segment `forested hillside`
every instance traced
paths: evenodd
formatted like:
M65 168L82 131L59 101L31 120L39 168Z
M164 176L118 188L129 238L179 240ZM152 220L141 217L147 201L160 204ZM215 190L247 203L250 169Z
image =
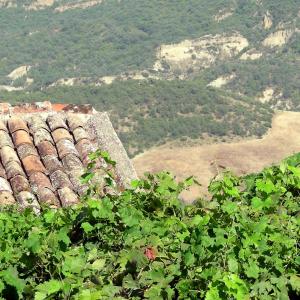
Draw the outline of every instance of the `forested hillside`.
M299 69L300 40L299 35L300 6L297 0L269 0L253 1L237 0L225 1L213 0L169 1L153 0L53 1L17 1L1 0L0 5L1 44L0 49L0 97L6 101L52 100L62 102L92 102L97 109L110 111L117 129L131 155L163 142L180 138L182 142L189 138L204 138L208 135L232 138L234 136L261 136L270 125L273 109L300 110Z

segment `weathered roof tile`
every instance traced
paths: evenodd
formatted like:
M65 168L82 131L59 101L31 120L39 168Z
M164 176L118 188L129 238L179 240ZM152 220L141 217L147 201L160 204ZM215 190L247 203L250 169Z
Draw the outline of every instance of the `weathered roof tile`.
M0 204L1 206L6 205L11 205L16 203L14 197L11 192L7 191L1 191L0 189Z
M33 133L34 142L37 147L41 142L48 141L52 143L53 143L53 140L50 133L45 129L43 128L41 128L39 129Z
M61 140L56 144L58 152L60 159L63 159L66 155L71 154L78 156L80 156L79 155L74 145L71 141L63 139L64 140Z
M59 160L57 156L52 155L48 155L42 158L44 164L46 168L49 172L50 174L58 170L64 171L63 170L63 166Z
M13 133L18 130L23 130L28 131L28 128L26 122L22 119L18 117L10 117L12 118L8 119L8 126L10 133Z
M77 195L69 188L67 187L65 187L61 189L58 189L58 194L63 207L70 206L79 203L79 199Z
M0 153L3 166L6 167L7 163L9 163L11 161L15 161L20 163L18 156L12 147L8 146L5 146L0 149Z
M84 139L88 139L88 134L84 128L80 127L76 128L73 132L74 138L76 143L77 143L82 140Z
M40 129L42 129L41 128L46 130L49 131L49 129L45 121L38 115L32 115L30 119L28 121L28 125L30 129L31 132L34 133Z
M22 167L18 162L14 161L11 161L7 163L5 168L6 170L6 174L8 179L10 179L18 175L26 176L25 175L25 174Z
M42 187L37 190L37 196L40 203L41 204L45 204L55 208L60 207L60 203L58 199L51 189L50 189L46 187Z
M24 144L33 144L30 136L27 131L21 130L16 130L12 135L14 143L16 147L20 146Z
M26 157L22 160L22 162L23 164L27 175L29 176L34 173L36 172L40 172L46 174L47 172L47 171L41 161L40 158L34 155L30 155Z
M58 156L55 146L50 142L48 141L42 141L44 142L40 142L37 146L39 152L41 157L47 156L49 155Z
M38 153L36 149L33 144L24 144L17 147L17 152L21 160L30 155L33 155L38 156Z
M8 132L8 130L5 123L1 120L0 121L0 130L7 132Z
M12 189L15 194L17 194L23 191L27 191L30 192L31 190L29 183L29 182L24 176L18 175L14 177L10 180L10 181Z
M83 159L87 158L88 154L92 153L91 152L95 151L95 149L92 144L90 140L86 139L82 139L76 144L76 148L78 152L79 153L81 158Z
M85 123L84 119L81 116L77 114L69 114L67 118L67 120L70 130L73 131L77 128L81 127L83 128Z
M58 171L54 171L50 176L50 178L52 185L54 188L56 190L60 188L68 187L71 189L73 189L73 186L66 173L65 173L60 170L56 170Z
M55 131L56 129L61 128L68 129L68 128L65 122L62 118L61 115L57 114L52 114L54 115L49 115L47 119L47 122L51 131Z
M27 191L22 191L17 194L16 199L22 209L24 209L28 207L31 207L35 213L39 213L40 211L40 206L35 196L31 193Z
M6 191L12 193L12 190L10 185L8 181L4 178L0 177L0 191Z
M82 163L78 157L77 155L72 154L68 154L62 158L62 162L64 167L67 171L70 171L80 169L80 170L84 168L83 167Z
M0 148L4 147L5 146L9 146L13 148L14 147L11 139L8 133L4 131L1 130L0 133Z
M49 179L44 173L40 172L36 172L32 174L31 174L29 178L29 181L31 185L32 189L34 193L38 193L36 192L43 187L45 187L53 191L55 191L54 190Z
M67 129L63 128L58 128L53 131L52 132L52 136L54 140L55 143L57 143L62 140L71 140L69 141L73 142L73 138Z

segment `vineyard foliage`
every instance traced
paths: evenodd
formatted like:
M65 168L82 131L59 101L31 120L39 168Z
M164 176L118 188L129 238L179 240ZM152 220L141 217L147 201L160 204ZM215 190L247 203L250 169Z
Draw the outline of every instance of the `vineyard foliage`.
M295 299L300 296L300 262L299 251L300 221L299 209L300 173L300 155L296 155L277 166L268 168L258 174L240 178L228 172L220 179L214 179L209 188L213 198L209 201L200 200L192 205L184 205L180 200L180 192L196 182L192 177L178 184L169 173L149 174L145 179L133 181L131 188L121 192L112 191L115 185L110 173L105 173L108 193L104 196L99 194L93 178L93 163L81 180L90 183L90 188L79 205L63 209L52 210L45 207L38 216L28 208L20 213L15 207L2 208L0 214L0 295L5 299L202 299L210 300L227 299L283 299Z

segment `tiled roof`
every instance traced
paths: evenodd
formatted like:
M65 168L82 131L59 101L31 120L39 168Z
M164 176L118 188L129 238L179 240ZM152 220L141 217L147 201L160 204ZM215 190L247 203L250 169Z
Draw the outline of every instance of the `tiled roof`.
M12 106L6 103L0 103L0 205L12 204L16 203L23 207L30 205L38 209L41 203L46 203L53 207L67 206L77 202L86 189L79 178L88 162L88 154L98 148L112 152L112 158L121 164L115 169L121 185L125 185L130 180L136 177L135 173L123 147L112 127L107 114L97 112L89 105L78 105L52 104L48 101L43 103L23 104Z

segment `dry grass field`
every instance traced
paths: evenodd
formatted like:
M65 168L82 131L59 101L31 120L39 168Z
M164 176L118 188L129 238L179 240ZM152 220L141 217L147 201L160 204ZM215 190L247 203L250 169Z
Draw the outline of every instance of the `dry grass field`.
M140 177L146 172L155 172L167 170L173 173L178 179L182 179L192 175L196 176L202 185L200 189L195 187L183 196L185 201L191 201L200 196L207 193L207 187L211 179L225 168L229 169L238 175L246 174L258 171L265 167L278 162L282 159L296 152L300 152L300 113L296 112L277 112L273 119L272 127L266 135L261 139L256 139L231 143L222 143L189 147L171 147L163 146L155 148L137 156L132 160Z

